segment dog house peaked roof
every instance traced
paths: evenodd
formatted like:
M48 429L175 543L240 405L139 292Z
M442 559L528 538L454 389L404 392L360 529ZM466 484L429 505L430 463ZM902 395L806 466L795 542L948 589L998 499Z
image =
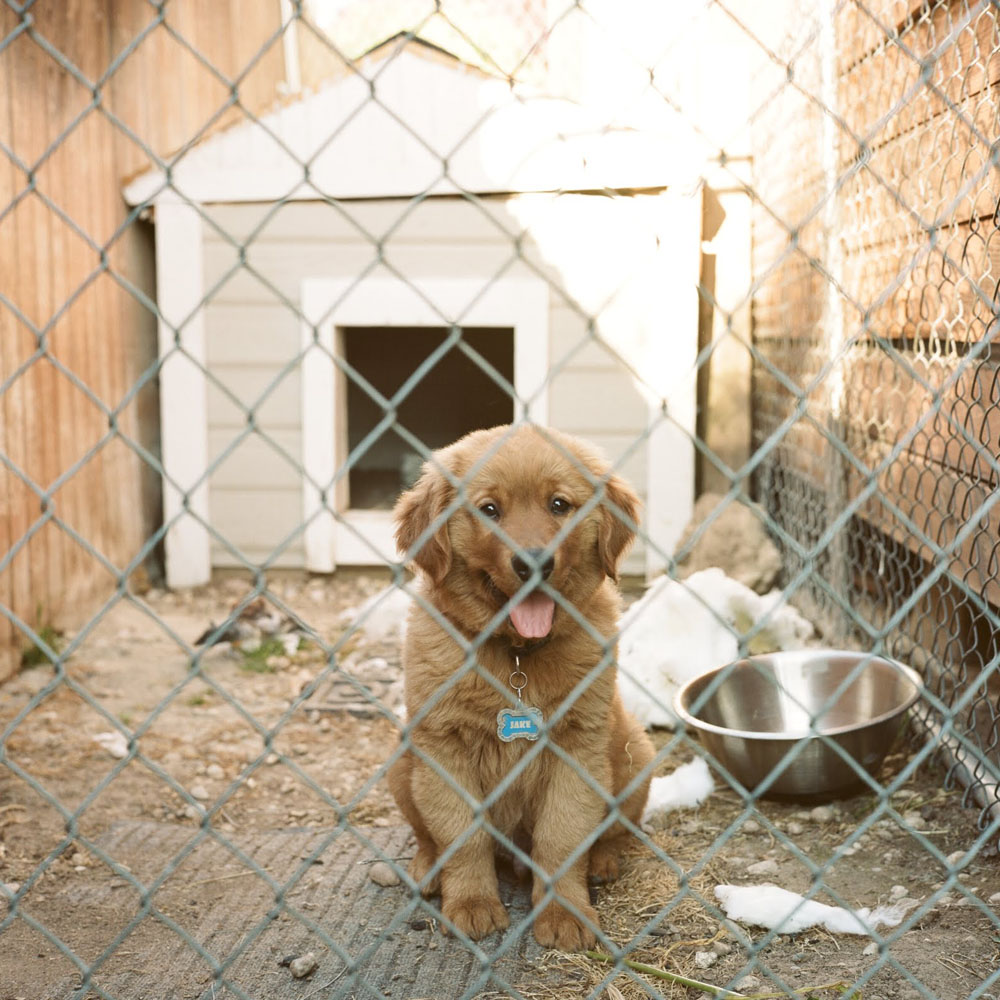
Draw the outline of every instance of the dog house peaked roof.
M369 53L346 75L289 104L211 136L174 158L168 170L152 169L126 184L125 199L133 205L154 201L169 190L194 203L391 197L398 196L662 187L678 152L666 119L661 130L610 126L574 102L527 94L433 46L413 39L388 41Z

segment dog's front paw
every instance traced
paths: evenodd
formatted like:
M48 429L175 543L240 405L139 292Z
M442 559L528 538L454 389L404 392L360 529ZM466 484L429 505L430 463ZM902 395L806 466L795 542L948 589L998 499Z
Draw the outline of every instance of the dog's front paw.
M541 946L566 951L582 951L593 947L596 942L595 935L589 926L559 904L551 903L534 921L534 936ZM578 911L594 925L598 926L598 918L595 910L589 906L580 906Z
M420 888L421 895L426 898L436 895L440 892L440 871L435 872L432 876L429 875L435 864L437 857L435 850L420 846L417 853L411 862L409 868L409 874Z
M614 881L619 877L619 870L618 851L610 845L598 841L591 849L589 857L589 871L588 878L591 884L602 884Z
M509 919L506 910L498 897L477 896L444 901L442 911L445 918L471 939L477 940L497 931L506 929L509 925Z

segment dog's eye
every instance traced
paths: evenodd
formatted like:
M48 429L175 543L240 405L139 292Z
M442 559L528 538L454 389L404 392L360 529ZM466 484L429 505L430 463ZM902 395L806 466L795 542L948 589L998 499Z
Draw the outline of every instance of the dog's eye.
M553 514L560 515L568 514L573 508L571 503L564 498L557 496L550 501L550 509Z
M500 510L498 506L491 502L483 503L479 508L480 512L490 519L496 520L500 520Z

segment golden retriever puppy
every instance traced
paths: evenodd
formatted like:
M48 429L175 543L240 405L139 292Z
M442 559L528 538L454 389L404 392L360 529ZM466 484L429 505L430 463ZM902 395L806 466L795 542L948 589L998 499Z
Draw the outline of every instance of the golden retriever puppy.
M618 875L618 855L631 834L618 821L602 829L611 800L628 790L617 809L637 825L647 798L653 747L643 728L624 710L616 686L615 641L620 602L616 584L619 561L632 542L638 502L632 490L584 443L553 431L522 425L474 432L432 456L416 484L396 504L397 542L422 571L419 593L436 615L414 601L403 654L410 746L389 771L390 789L416 836L417 850L409 871L427 896L440 891L443 916L470 938L478 939L509 925L499 894L495 858L498 842L487 825L530 854L535 907L543 903L550 885L555 895L534 919L534 935L543 946L575 951L593 945L598 918L589 901L588 877L605 881Z

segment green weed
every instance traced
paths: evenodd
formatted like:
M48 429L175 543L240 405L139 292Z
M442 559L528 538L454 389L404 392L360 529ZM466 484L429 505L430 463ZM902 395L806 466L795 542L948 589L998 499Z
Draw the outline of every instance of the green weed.
M240 666L243 670L254 673L269 673L274 671L273 667L268 665L267 661L270 657L284 655L285 649L282 643L277 638L269 638L262 641L259 646L251 650L241 649L242 659Z

